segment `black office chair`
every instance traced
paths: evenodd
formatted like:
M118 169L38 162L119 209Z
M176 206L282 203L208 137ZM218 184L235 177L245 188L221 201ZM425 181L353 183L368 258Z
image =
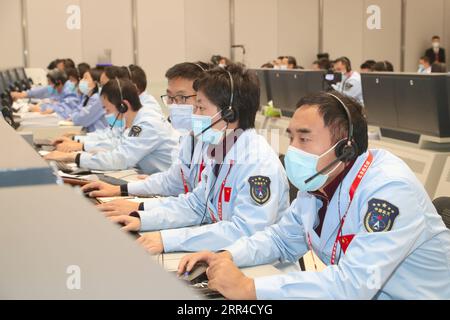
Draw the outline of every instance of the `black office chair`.
M290 203L292 203L296 198L298 193L298 189L293 185L292 185L290 181L288 181L289 183L289 189ZM280 155L279 158L284 168L284 161L285 155Z
M434 200L433 203L437 211L442 218L446 227L450 229L450 197L441 197Z

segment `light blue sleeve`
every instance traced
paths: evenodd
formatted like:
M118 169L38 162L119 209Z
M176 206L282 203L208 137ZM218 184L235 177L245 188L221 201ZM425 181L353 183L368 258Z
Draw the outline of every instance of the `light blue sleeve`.
M86 106L79 108L78 111L73 112L71 118L73 122L76 126L82 126L86 128L93 126L96 122L101 120L104 117L105 113L103 106L98 95L99 94L95 94L91 96Z
M50 94L49 94L47 86L38 86L36 87L35 87L26 91L27 95L28 98L33 99L41 99L50 98Z
M424 198L411 188L411 182L394 181L377 185L384 185L377 190L367 193L359 200L357 213L363 222L368 209L368 203L370 199L379 199L386 201L398 208L399 214L394 222L392 230L381 232L368 232L362 222L358 232L337 265L328 266L323 272L302 272L255 279L255 286L258 299L372 299L382 287L396 269L411 253L419 237L423 233L426 226L424 219ZM370 181L376 185L378 183Z
M181 170L183 169L184 178L189 190L190 191L194 189L190 178L192 170L197 170L196 164L190 164L189 154L190 156L192 148L189 137L182 137L180 149L177 161L172 164L168 171L154 174L142 181L133 182L128 184L128 190L129 194L142 196L149 195L176 196L185 193Z
M278 221L280 216L284 214L289 207L288 186L285 174L282 170L280 165L268 162L246 165L237 165L241 174L235 179L239 183L233 187L234 194L236 194L232 209L231 218L212 224L199 227L200 228L189 228L173 230L166 230L161 232L164 245L165 252L181 251L188 252L206 250L210 250L215 251L232 244L240 238L244 236L250 236L259 231L260 231ZM257 204L252 198L249 177L262 175L268 177L271 181L270 188L271 195L269 200L263 204Z
M211 219L206 211L206 187L202 181L192 192L185 195L184 194L177 197L167 198L161 201L159 206L148 211L140 211L139 213L141 220L141 231L154 231L171 228L180 228L190 226L200 225L202 222L207 223L211 223Z
M87 169L108 171L111 170L123 170L135 167L143 158L159 146L160 142L158 132L149 124L143 122L140 126L142 130L139 137L129 137L127 133L119 139L120 143L115 148L110 150L97 152L96 154L82 153L80 157L80 166Z
M232 254L233 260L238 266L243 267L270 263L278 260L294 262L304 255L308 250L305 234L299 212L300 206L296 199L286 213L279 222L257 233L250 237L244 237L228 247L220 248L228 251Z
M41 110L44 111L51 109L60 117L63 119L67 119L70 118L73 112L80 109L81 108L79 98L73 95L67 97L56 103L42 104L41 106Z

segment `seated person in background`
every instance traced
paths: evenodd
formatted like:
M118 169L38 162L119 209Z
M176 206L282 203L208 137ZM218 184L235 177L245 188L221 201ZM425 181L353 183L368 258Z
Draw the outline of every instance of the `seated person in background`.
M118 140L117 145L111 149L105 150L98 150L95 154L86 152L76 153L68 153L55 151L47 155L44 159L68 162L75 162L79 167L87 169L108 171L113 170L123 170L136 167L147 174L165 171L169 168L175 158L178 151L178 135L162 117L158 122L156 117L150 113L155 112L141 106L136 86L129 80L112 79L104 86L101 93L102 102L108 114L114 114L116 119L124 120L122 134Z
M269 62L264 64L259 68L264 68L273 69L274 67L275 66L271 63Z
M377 72L394 72L394 68L392 64L388 61L378 61L380 62L376 62L372 67L372 71Z
M288 178L300 191L288 212L279 222L252 236L242 238L231 246L218 248L224 252L218 254L203 252L185 257L179 264L179 273L189 270L199 261L206 261L209 265L207 272L209 289L218 291L228 299L344 299L450 299L450 232L438 214L425 190L414 174L403 161L385 150L368 150L367 122L362 106L350 99L335 92L314 94L301 100L289 126L291 142L285 161ZM327 266L322 272L299 272L252 279L245 276L236 266L242 267L270 263L280 259L284 261L296 261L311 249Z
M341 57L336 59L333 66L335 71L342 74L342 81L332 86L335 90L343 94L353 98L363 105L363 95L362 90L361 75L357 72L352 70L351 61L346 57Z
M191 121L194 133L204 143L209 145L201 182L191 193L161 200L160 205L147 211L140 211L127 215L111 217L113 221L125 224L124 230L147 231L167 230L145 234L138 241L151 253L182 251L197 251L203 248L215 250L233 243L242 236L250 235L276 222L289 206L289 198L288 185L284 170L276 154L268 143L254 128L255 119L259 104L260 93L258 79L254 73L239 66L231 65L227 69L217 68L209 71L193 85L197 93L196 110Z
M87 63L81 62L83 63L78 64L77 68L78 72L78 74L81 76L79 77L83 77L84 73L91 69L90 65ZM101 70L100 68L97 69Z
M330 61L326 58L321 58L321 59L314 61L312 66L312 70L326 70L326 71L330 69L331 68Z
M291 56L286 56L282 58L281 62L280 69L284 70L301 69L303 69L297 65L297 61L295 57Z
M367 60L362 64L361 64L360 68L360 72L371 72L373 67L376 63L376 61L374 60Z
M446 63L446 58L445 49L441 48L440 37L436 35L432 37L432 47L426 50L425 54L428 58L429 59L429 63L432 64L436 62L439 63Z
M166 72L168 83L167 94L163 97L170 111L171 124L177 130L183 133L180 143L180 151L177 162L174 162L168 171L151 175L144 181L133 182L122 186L115 186L102 182L94 182L84 186L82 191L90 191L90 197L107 197L132 195L143 196L157 195L168 196L177 196L184 193L188 193L195 189L201 180L201 175L204 168L204 152L203 143L193 136L192 129L192 112L196 99L196 93L193 87L194 81L200 78L209 66L204 63L191 63L187 62L175 65ZM130 201L116 200L100 206L107 216L111 215L111 211L127 213L139 210L139 204ZM153 201L151 205L156 205L157 201ZM149 203L145 209L149 210Z
M38 86L23 92L11 92L11 96L13 100L22 99L49 99L53 101L59 102L68 99L78 98L77 95L76 90L74 90L75 85L73 82L69 81L66 74L56 69L55 69L48 72L47 76L48 86ZM40 109L33 105L35 111L39 111Z
M105 118L105 111L102 104L99 93L98 85L100 78L101 70L94 68L85 72L82 79L79 84L79 90L82 94L82 101L75 111L71 115L68 119L73 122L75 126L81 126L85 128L87 132L91 132L108 128L108 124Z
M421 74L429 74L432 72L431 69L430 59L426 56L424 56L420 58L419 63L419 67L417 72Z

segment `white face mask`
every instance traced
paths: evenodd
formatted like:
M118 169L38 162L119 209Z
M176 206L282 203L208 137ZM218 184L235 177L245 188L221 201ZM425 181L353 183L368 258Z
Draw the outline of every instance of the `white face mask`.
M438 42L433 42L432 45L434 49L439 49L440 47L440 43Z
M192 120L191 120L193 112L193 105L185 105L173 104L169 106L170 114L170 118L172 126L177 130L183 133L187 133L192 131Z

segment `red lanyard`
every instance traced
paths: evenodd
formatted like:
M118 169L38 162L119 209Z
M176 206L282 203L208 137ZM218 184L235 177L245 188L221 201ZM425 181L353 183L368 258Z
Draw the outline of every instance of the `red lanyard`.
M219 195L218 204L218 209L219 221L222 221L223 217L223 213L222 204L223 193L227 180L228 177L234 164L234 161L231 161L230 164L228 171L223 181L222 182L220 191ZM217 222L211 210L210 209L210 214L213 222L215 223Z
M368 157L360 169L350 188L349 193L350 201L348 205L345 213L340 222L340 226L333 246L331 259L330 261L331 265L334 265L336 261L336 257L337 245L342 234L343 227L351 204L357 189L366 173L373 161L373 154L369 151ZM308 234L308 240L309 250L313 251L311 239L309 232ZM315 268L317 272L317 267L314 260L314 255L313 260Z
M189 188L183 171L181 167L180 172L181 170L181 176L184 189L185 194L189 193ZM205 167L203 160L202 162L199 169L199 182L201 182L201 176L203 171Z

